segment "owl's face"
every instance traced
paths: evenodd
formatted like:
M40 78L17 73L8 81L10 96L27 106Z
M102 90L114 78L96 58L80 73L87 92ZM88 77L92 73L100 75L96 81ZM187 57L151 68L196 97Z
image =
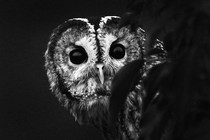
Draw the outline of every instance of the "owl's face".
M52 91L53 91L58 98L70 111L80 123L87 122L107 112L109 103L111 83L114 76L119 70L121 68L127 63L142 57L143 46L145 38L144 30L140 29L132 32L129 27L119 27L120 18L115 16L107 16L99 19L95 19L75 18L67 21L56 28L51 36L45 56L47 73Z

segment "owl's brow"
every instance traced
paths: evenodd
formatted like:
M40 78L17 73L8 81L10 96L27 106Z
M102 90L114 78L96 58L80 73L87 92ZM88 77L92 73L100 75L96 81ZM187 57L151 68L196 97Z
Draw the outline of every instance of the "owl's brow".
M120 38L117 38L116 40L111 43L114 44L115 44L119 42L120 40Z

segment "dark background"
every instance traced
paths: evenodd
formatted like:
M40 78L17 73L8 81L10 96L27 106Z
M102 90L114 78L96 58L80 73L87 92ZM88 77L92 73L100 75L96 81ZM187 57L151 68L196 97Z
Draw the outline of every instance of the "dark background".
M0 3L0 80L0 140L72 140L94 140L94 139L98 140L102 138L98 130L91 126L81 126L75 122L73 117L61 106L55 97L51 94L44 66L44 54L49 37L52 31L55 27L69 18L78 17L114 15L120 15L125 12L126 0L82 0L56 1L50 0L46 1L42 0L38 1L21 1L1 0Z

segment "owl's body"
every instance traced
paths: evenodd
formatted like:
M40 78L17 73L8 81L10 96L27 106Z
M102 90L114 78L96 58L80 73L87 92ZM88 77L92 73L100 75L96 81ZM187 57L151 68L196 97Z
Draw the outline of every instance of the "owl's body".
M79 123L90 123L103 128L107 123L109 112L109 105L111 93L111 87L112 81L116 73L124 66L130 62L140 59L145 59L144 55L145 53L145 41L146 35L144 31L140 28L134 31L131 30L129 26L124 27L120 27L120 18L116 16L108 16L96 19L74 18L67 21L56 28L51 36L45 56L46 60L46 67L51 89L55 95L72 114ZM141 115L142 91L141 79L134 88L133 91L129 94L124 108L120 114L118 127L120 132L121 139L137 139L140 130L138 125L137 125ZM155 65L159 61L147 61L139 72L142 78L151 66ZM154 47L158 46L163 50L161 42L157 41ZM137 122L131 122L135 120Z

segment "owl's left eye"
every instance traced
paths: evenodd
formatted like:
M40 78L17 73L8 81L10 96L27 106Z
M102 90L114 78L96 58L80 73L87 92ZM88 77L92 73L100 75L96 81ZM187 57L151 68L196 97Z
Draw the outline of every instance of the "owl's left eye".
M109 55L113 58L118 59L122 59L125 55L125 47L121 44L112 44L110 48Z
M70 61L74 64L80 64L86 61L88 57L86 51L82 48L77 48L73 50L72 50L69 55L70 59Z

